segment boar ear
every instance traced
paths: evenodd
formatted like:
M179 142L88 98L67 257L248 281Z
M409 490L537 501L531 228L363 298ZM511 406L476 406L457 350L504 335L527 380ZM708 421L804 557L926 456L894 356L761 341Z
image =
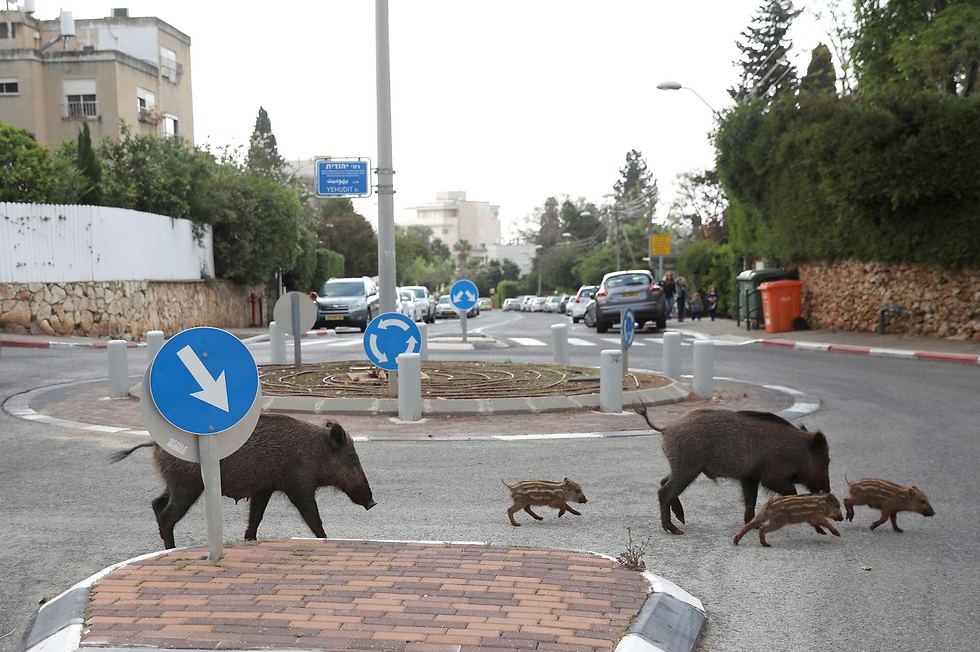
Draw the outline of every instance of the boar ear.
M328 438L329 445L332 450L337 450L345 445L347 437L346 431L337 423L333 423L330 428Z
M568 484L570 481L566 476L563 481L564 484Z
M808 431L804 424L801 424L799 427L800 430L804 432L808 432Z
M810 449L815 452L826 451L828 448L828 444L824 435L821 431L817 431L813 436L810 443Z

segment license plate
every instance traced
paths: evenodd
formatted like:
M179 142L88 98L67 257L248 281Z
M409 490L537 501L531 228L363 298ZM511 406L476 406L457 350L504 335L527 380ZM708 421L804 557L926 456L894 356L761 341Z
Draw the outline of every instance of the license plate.
M636 298L640 296L641 295L637 292L631 292L627 293L624 293L620 296L623 298Z
M326 318L329 321L336 321L343 320L345 316L341 315L327 315Z

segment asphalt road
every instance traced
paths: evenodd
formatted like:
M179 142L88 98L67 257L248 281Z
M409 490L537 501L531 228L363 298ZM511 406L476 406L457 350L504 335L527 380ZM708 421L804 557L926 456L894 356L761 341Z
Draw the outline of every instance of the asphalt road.
M827 434L831 447L831 473L835 494L847 494L843 478L881 477L923 488L938 514L930 520L910 513L899 516L905 534L893 533L888 526L869 531L874 512L859 507L855 523L841 523L843 538L823 537L796 525L771 535L772 549L763 549L751 534L736 548L729 541L741 525L740 492L735 482L699 480L683 495L688 521L684 537L660 531L655 487L667 469L657 437L515 442L364 442L357 446L379 505L368 514L339 494L323 490L318 498L329 536L361 538L471 540L496 543L589 549L615 555L626 548L628 526L636 539L650 539L644 558L651 570L673 580L703 600L709 618L700 643L701 650L972 650L976 648L976 587L980 585L980 519L978 515L980 436L976 414L980 369L964 365L749 347L719 347L715 353L716 375L757 383L786 385L820 398L822 407L802 422ZM38 604L106 566L161 547L149 503L161 487L145 449L117 465L105 466L105 455L128 444L111 435L59 429L23 420L0 412L0 637L0 650L17 650ZM104 351L4 349L0 358L0 399L52 383L104 377ZM589 499L581 517L554 517L514 529L506 520L507 497L499 479L563 478L579 480ZM564 317L493 312L470 321L470 326L502 339L529 338L548 342L550 325ZM258 534L264 538L310 535L287 499L274 497ZM547 346L518 346L465 353L433 352L433 358L488 357L544 361L551 357ZM360 337L353 331L304 346L304 361L356 355L358 349L335 343ZM570 326L570 336L595 344L571 346L573 364L598 364L599 349L612 346L581 325ZM177 545L206 545L203 510L199 503L177 527ZM660 368L658 334L641 333L631 357L634 367ZM225 535L238 537L245 527L247 507L227 500ZM457 321L433 325L430 335L459 329ZM144 354L131 350L131 370L138 375ZM252 347L261 362L268 345Z

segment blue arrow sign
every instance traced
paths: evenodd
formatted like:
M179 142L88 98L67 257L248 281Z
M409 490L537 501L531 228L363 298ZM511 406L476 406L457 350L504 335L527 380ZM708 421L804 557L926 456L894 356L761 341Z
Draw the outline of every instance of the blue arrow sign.
M415 322L410 318L399 313L383 313L372 320L365 330L363 339L364 349L369 360L376 366L389 371L397 370L397 356L406 353L419 353L421 349L421 333Z
M628 308L624 310L621 322L621 326L623 338L623 343L626 349L631 348L634 338L636 324L634 314L632 308Z
M477 303L479 296L479 292L477 286L471 281L467 279L462 279L457 281L452 285L449 293L451 302L456 309L460 310L467 311Z
M257 367L251 354L238 338L219 328L200 327L183 331L167 341L157 354L149 371L149 394L161 416L179 430L198 435L217 434L235 426L247 415L256 399L259 383Z

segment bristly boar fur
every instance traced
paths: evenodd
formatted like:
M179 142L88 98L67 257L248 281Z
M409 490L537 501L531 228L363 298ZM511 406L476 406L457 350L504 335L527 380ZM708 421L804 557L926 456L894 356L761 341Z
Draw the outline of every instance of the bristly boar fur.
M906 511L919 513L927 517L936 515L926 495L917 486L906 487L880 479L864 479L850 484L845 475L845 480L849 487L849 497L844 499L848 522L852 521L854 516L853 505L864 505L880 510L880 518L871 525L872 531L890 519L894 531L900 533L904 531L898 527L896 517L898 512Z
M515 526L521 526L514 517L515 513L522 509L536 520L544 520L531 510L531 506L548 506L559 510L559 518L567 511L576 516L581 514L569 505L568 502L588 503L580 485L566 477L561 483L537 480L522 481L512 485L502 482L510 491L513 504L507 511L511 524Z
M808 523L820 534L825 535L824 526L835 536L841 536L828 519L843 521L843 516L840 510L840 502L833 494L819 493L770 499L764 506L761 512L745 525L733 538L733 543L737 545L743 536L751 530L758 528L760 543L765 547L771 547L766 540L765 535L793 523Z
M672 534L684 534L670 520L670 510L684 523L684 511L678 496L702 473L712 480L721 477L738 479L741 483L745 507L744 522L750 522L754 516L759 485L782 495L796 495L796 483L803 484L811 492L830 492L828 443L822 432L810 433L803 427L798 428L775 414L765 412L710 409L692 410L663 428L653 425L646 413L646 406L633 407L653 429L661 432L662 447L670 467L670 473L660 481L659 497L662 527Z
M328 419L323 427L282 415L261 415L251 436L238 450L220 461L222 495L236 500L249 499L249 519L244 539L255 541L259 524L272 494L277 491L284 491L317 538L326 538L315 498L316 488L330 486L342 491L355 503L369 510L376 504L350 436L339 424ZM139 448L154 446L154 463L166 486L162 494L151 502L165 548L175 548L174 527L203 492L204 487L199 464L185 461L173 456L151 441L109 456L109 463L118 462Z

